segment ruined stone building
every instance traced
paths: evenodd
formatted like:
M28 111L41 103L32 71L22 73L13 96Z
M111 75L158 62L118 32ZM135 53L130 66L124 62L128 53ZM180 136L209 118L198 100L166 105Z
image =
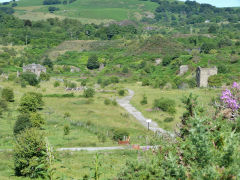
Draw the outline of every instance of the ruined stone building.
M183 75L188 72L189 68L188 65L182 65L181 67L180 65L180 70L179 75Z
M23 66L23 72L31 72L35 74L39 77L42 72L46 73L46 68L43 66L42 65L33 63L34 64L28 64L30 65Z
M210 76L217 75L218 71L218 69L216 67L212 68L204 68L198 67L196 71L196 75L197 85L199 87L207 87L208 85L208 79Z

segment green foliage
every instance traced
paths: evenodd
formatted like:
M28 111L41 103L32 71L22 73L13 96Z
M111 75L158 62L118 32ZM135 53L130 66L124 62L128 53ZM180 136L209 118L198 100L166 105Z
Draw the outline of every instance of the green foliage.
M28 92L30 93L26 93L21 97L20 102L20 104L18 110L22 113L35 112L39 109L41 109L44 103L42 99L42 94L33 92Z
M49 166L48 158L46 141L43 137L43 133L37 130L38 129L30 128L32 129L27 129L17 136L17 137L13 152L14 154L14 167L15 175L18 176L26 176L30 178L44 178Z
M164 120L164 122L168 122L166 123L174 121L174 118L172 117L166 117Z
M9 102L13 102L14 100L14 93L12 89L8 88L3 88L2 93L2 99L5 100Z
M64 125L63 131L64 129L64 135L66 136L70 134L70 126L68 125Z
M145 78L144 80L143 78L142 85L143 86L149 86L150 84L149 79Z
M42 72L40 75L40 80L45 81L49 81L50 77L50 75L46 73Z
M95 91L93 88L88 88L84 90L83 96L87 98L89 98L94 97Z
M60 86L60 82L59 81L55 81L54 83L54 87L59 87Z
M123 137L128 137L129 136L129 132L128 132L124 129L117 129L113 131L113 138L112 136L113 140L118 141L118 140L122 140L125 138Z
M88 58L87 67L87 68L91 70L99 68L100 64L99 64L97 55L92 55Z
M215 76L210 76L208 79L208 85L211 87L221 87L222 85L222 77L218 75L213 75Z
M110 77L111 84L112 83L119 83L119 78L117 76L114 76Z
M98 140L103 143L106 142L107 137L106 136L105 134L101 133L100 132L97 136Z
M204 43L201 47L201 52L208 54L211 50L216 48L216 46L212 43Z
M37 75L33 73L29 72L25 72L21 74L20 78L25 81L28 82L29 85L33 86L37 86L39 83L38 78L37 80Z
M18 116L14 126L13 133L14 131L14 135L20 134L23 131L28 128L33 128L31 127L40 128L45 124L45 120L41 117L41 115L35 112L33 113L23 113L19 115Z
M145 105L148 104L147 96L144 94L141 101L140 102L141 105Z
M105 99L104 102L105 105L110 105L111 104L111 100L109 99Z
M154 106L152 106L156 109L161 109L163 111L167 112L171 114L175 114L176 112L176 102L174 100L166 98L162 98L160 99L155 99L154 102Z
M122 89L118 91L119 96L124 96L125 95L125 91L126 90Z

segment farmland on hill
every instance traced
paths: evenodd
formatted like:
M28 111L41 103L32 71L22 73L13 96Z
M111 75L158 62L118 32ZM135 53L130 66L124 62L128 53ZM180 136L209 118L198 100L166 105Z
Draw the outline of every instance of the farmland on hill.
M48 11L49 6L52 6L54 5L43 5L43 1L39 0L20 0L17 7L15 8L16 12L15 15L23 19L41 20L44 16L46 19L51 17L68 18L75 18L85 23L89 23L92 22L96 23L107 22L115 20L117 21L128 20L139 20L143 17L145 17L153 13L157 5L153 2L134 0L78 0L70 4L58 4L53 6L58 8L60 9L53 14Z

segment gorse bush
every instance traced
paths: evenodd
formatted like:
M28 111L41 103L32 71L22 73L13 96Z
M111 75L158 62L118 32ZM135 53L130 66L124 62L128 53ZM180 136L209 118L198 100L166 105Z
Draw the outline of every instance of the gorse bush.
M31 178L46 178L47 173L49 166L50 165L48 160L47 145L45 140L43 137L43 133L33 128L29 128L31 129L27 129L17 136L16 143L13 150L14 162L14 167L15 175L18 176L23 176Z
M91 70L99 68L100 64L99 64L97 55L93 55L89 57L88 60L87 64L87 68Z
M122 89L118 91L119 96L124 96L125 94L125 90Z
M159 109L165 112L167 112L171 114L175 114L176 112L176 104L174 100L166 98L162 98L160 99L155 99L154 102L154 106L152 106L156 109Z
M54 83L54 87L59 87L60 86L60 82L59 81L55 81Z
M83 96L87 98L89 98L94 97L95 91L95 90L91 88L88 88L84 90Z
M22 80L26 82L28 82L29 85L34 86L38 85L39 83L38 78L37 80L37 75L33 73L29 72L26 72L22 73L20 77L21 79Z
M141 101L140 102L141 105L145 105L148 104L147 96L144 94Z
M3 88L2 93L2 99L3 99L9 102L13 102L14 100L14 93L12 89L8 88Z
M112 136L113 140L118 141L118 140L122 140L125 138L123 137L128 137L129 136L129 132L125 131L127 130L121 129L117 129L113 131L113 138Z
M35 112L39 109L41 109L44 104L44 103L42 99L42 94L33 92L29 92L29 93L24 94L20 100L20 104L18 110L23 113L34 112Z

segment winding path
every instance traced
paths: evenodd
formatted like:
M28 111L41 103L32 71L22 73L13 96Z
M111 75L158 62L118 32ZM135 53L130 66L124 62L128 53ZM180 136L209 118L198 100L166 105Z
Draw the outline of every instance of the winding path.
M131 105L130 101L133 97L134 95L134 91L129 89L128 88L129 95L121 99L117 99L118 104L122 107L130 114L134 116L144 127L148 128L148 124L146 121L148 119L144 117L141 112L136 109L133 105ZM174 137L174 134L163 129L159 127L157 123L151 120L150 126L149 129L152 131L162 135L166 134L171 136Z

